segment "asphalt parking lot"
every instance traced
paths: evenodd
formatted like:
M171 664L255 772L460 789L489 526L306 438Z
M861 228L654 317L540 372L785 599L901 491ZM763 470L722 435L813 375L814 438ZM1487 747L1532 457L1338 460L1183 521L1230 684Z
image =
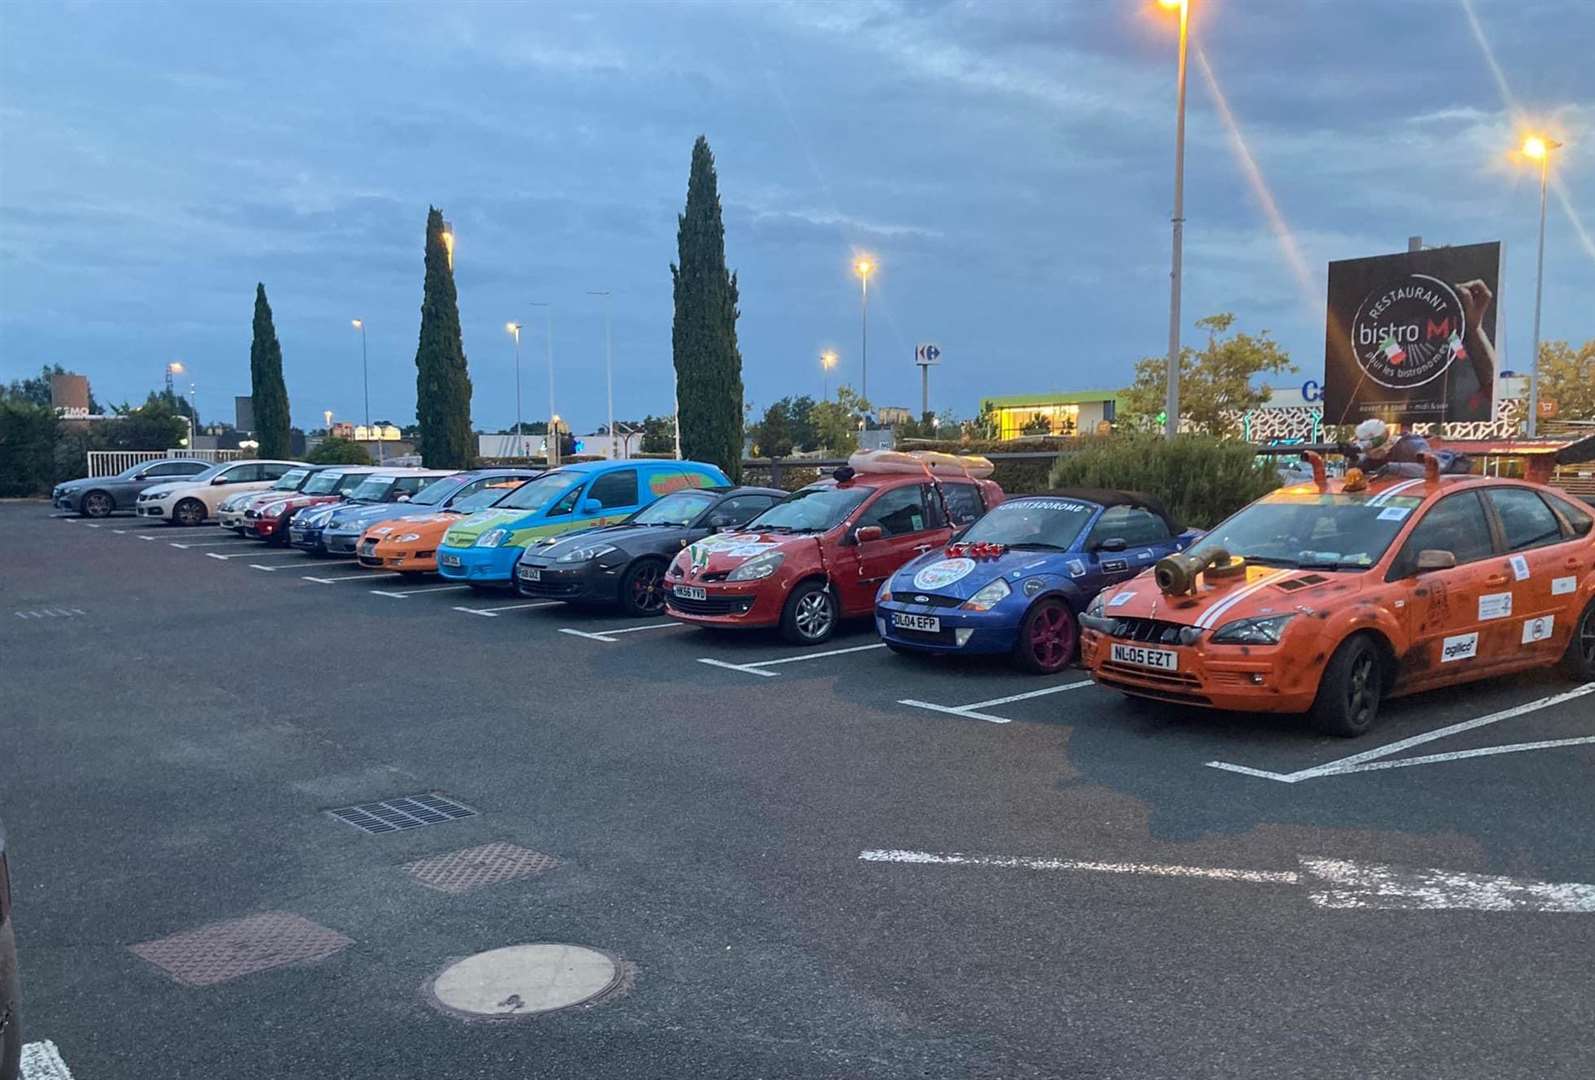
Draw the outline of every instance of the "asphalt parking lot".
M0 503L0 648L6 680L0 738L0 814L9 832L28 1042L47 1042L75 1077L1495 1077L1579 1075L1595 1057L1595 696L1549 672L1394 702L1373 735L1350 741L1321 737L1291 718L1236 717L1128 703L1073 674L1037 679L993 662L924 661L891 655L864 624L809 652L767 636L734 636L370 572L197 529L56 517L41 503ZM428 984L453 959L536 941L587 946L616 959L614 984L590 1004L543 1014L476 1022L437 1006ZM436 792L475 813L425 826L367 835L327 810ZM523 853L500 880L450 892L426 875L453 855L491 846ZM297 935L249 954L193 932L240 920Z

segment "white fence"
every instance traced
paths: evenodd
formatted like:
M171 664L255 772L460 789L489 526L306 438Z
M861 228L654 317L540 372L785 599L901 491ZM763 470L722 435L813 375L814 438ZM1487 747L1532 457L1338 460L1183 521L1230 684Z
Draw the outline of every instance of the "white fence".
M158 450L142 451L87 451L88 476L95 477L115 475L132 466L146 462L174 458L219 462L239 459L243 453L238 450L202 450L171 449L163 451Z

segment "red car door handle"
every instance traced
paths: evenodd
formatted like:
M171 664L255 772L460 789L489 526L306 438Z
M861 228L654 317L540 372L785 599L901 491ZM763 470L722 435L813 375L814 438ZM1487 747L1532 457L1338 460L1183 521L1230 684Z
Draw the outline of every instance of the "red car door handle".
M1509 579L1507 575L1503 574L1494 574L1489 576L1485 580L1485 584L1491 586L1497 586L1506 584Z

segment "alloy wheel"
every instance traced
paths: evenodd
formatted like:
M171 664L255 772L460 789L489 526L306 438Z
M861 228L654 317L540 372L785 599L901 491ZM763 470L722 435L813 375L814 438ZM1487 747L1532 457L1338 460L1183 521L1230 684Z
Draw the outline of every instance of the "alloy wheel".
M633 605L640 613L653 614L663 609L665 599L664 576L663 566L651 563L638 569L632 574L631 588Z
M824 590L816 590L800 598L794 616L794 621L800 633L810 640L821 638L828 633L834 620L830 595Z
M1037 664L1048 669L1055 669L1068 662L1073 653L1075 636L1073 622L1066 608L1060 605L1053 604L1039 610L1030 622L1029 649Z
M1587 608L1578 630L1579 638L1579 649L1586 665L1595 669L1595 603Z
M1351 669L1347 683L1347 694L1348 712L1354 720L1361 721L1377 704L1377 683L1378 675L1375 655L1370 651L1358 656Z
M110 496L102 492L91 492L83 501L83 512L90 517L101 517L108 516L114 508L114 503Z

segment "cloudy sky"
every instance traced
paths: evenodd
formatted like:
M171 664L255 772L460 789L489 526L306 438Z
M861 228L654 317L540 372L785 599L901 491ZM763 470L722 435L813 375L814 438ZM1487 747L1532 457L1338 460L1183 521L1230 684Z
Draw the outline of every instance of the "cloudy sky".
M855 250L874 253L881 267L870 294L870 391L877 404L917 404L915 341L939 341L946 361L933 377L932 406L972 415L980 395L1123 385L1136 358L1165 349L1175 51L1170 19L1150 0L767 3L357 4L8 3L0 19L0 381L58 362L88 375L102 401L142 397L172 358L187 363L203 415L230 414L231 395L246 393L253 284L264 280L275 312L296 423L318 427L323 408L358 420L362 389L356 316L369 324L373 416L411 421L427 205L440 205L458 233L457 279L477 425L492 429L514 421L513 349L503 323L522 319L526 417L547 412L542 313L531 301L553 303L558 410L588 431L604 414L601 289L613 292L616 415L670 410L671 259L693 137L706 133L718 159L730 264L741 276L744 376L750 403L821 389L819 351L836 348L841 380L859 382L859 295L848 266ZM1504 323L1508 367L1529 356L1538 178L1510 153L1523 114L1563 135L1547 238L1544 336L1595 337L1595 8L1586 0L1471 0L1478 31L1463 0L1195 0L1187 167L1186 314L1234 311L1245 329L1273 331L1308 375L1321 372L1326 261L1399 250L1415 232L1432 244L1505 240Z

